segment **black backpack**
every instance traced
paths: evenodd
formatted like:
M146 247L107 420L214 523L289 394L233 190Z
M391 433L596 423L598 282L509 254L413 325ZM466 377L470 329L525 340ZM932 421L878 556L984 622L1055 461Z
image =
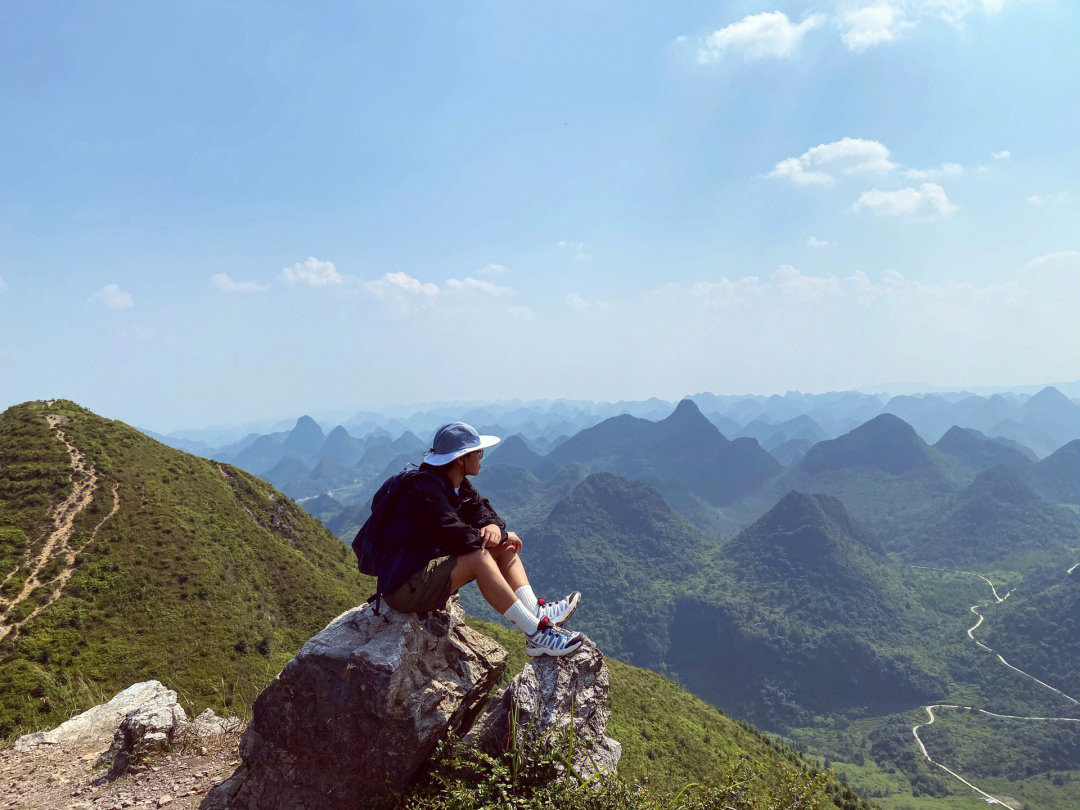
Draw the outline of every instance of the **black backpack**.
M372 513L357 533L352 543L352 547L357 556L360 573L371 576L377 576L386 556L386 549L382 548L381 538L386 525L402 495L409 489L411 483L423 472L416 468L409 468L393 475L382 484L372 499Z

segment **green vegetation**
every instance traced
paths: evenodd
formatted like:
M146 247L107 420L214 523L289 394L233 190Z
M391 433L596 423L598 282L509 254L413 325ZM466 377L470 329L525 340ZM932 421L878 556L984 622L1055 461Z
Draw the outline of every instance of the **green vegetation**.
M1066 507L1049 504L1036 494L1012 468L1002 465L979 474L970 486L943 501L939 513L932 518L915 524L894 545L895 550L911 561L925 564L951 566L983 566L995 564L1019 568L1054 559L1064 560L1064 549L1080 541L1080 517Z
M492 810L512 807L527 810L546 810L555 806L564 810L759 810L817 810L826 808L866 806L858 799L855 804L834 804L827 790L829 775L792 769L774 775L744 760L718 771L708 784L689 784L675 796L653 794L648 788L620 776L584 778L572 773L564 777L569 743L559 746L538 742L494 758L463 746L445 746L438 752L437 767L407 794L389 796L372 805L379 810L415 809L422 810Z
M1045 566L1031 572L1016 588L1008 600L997 608L994 623L987 629L986 642L1006 652L1006 658L1024 662L1025 669L1075 698L1080 699L1080 567L1067 574L1064 564ZM1080 560L1080 553L1072 558L1073 563Z
M611 718L607 732L624 746L618 774L625 781L648 789L632 802L597 806L619 808L658 808L667 806L664 801L691 784L698 786L744 784L740 808L783 806L784 797L815 785L811 793L825 803L790 804L795 807L869 808L865 801L830 775L823 776L794 750L733 719L658 674L607 657L611 686ZM526 661L521 634L504 626L469 618L469 624L498 641L509 653L508 665L500 686L508 682ZM594 807L568 803L568 807ZM701 807L723 807L703 803ZM624 783L618 790L629 790Z
M58 601L0 643L0 737L55 724L93 700L78 684L89 681L98 693L110 695L136 681L154 678L167 683L194 704L227 710L251 700L303 641L336 614L359 601L365 593L350 552L303 511L261 481L237 469L177 452L118 422L101 419L68 401L49 407L39 402L16 406L0 415L0 534L5 561L40 547L47 510L67 493L70 457L45 425L46 413L64 417L63 431L97 469L100 480L90 505L76 520L70 545L80 547L112 508L112 486L117 485L121 507L76 559L73 572ZM25 617L36 601L32 594L9 619Z
M0 645L0 731L7 739L20 732L50 726L137 681L155 677L178 691L190 712L209 706L244 717L254 697L308 637L372 590L370 582L357 574L351 552L304 512L265 483L234 468L172 450L118 422L106 421L69 402L23 404L0 414L0 467L7 475L0 504L0 539L10 558L21 559L29 537L40 538L49 508L66 494L70 457L45 426L45 414L62 415L64 432L97 469L100 480L89 507L76 519L71 546L89 541L95 525L102 528L75 560L74 570L60 598ZM652 809L671 806L673 794L689 784L682 807L861 809L868 805L832 777L809 766L794 751L729 718L662 677L609 659L612 678L612 732L624 745L622 777L595 790L549 780L553 760L536 754L516 777L502 763L456 749L447 753L435 775L404 800L408 806L550 806ZM476 622L511 651L511 673L525 661L520 635L503 627ZM114 484L120 497L120 511L102 524L111 509ZM51 494L43 499L21 481L33 481Z

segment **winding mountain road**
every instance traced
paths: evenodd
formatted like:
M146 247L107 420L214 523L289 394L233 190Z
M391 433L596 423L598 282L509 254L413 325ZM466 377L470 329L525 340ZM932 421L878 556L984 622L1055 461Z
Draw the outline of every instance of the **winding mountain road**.
M1064 717L1020 716L996 713L982 708L943 703L923 706L929 718L928 722L915 725L912 732L921 753L927 761L948 774L981 796L989 803L1010 806L1007 802L983 790L943 764L933 759L919 735L919 729L931 725L935 722L935 710L955 710L974 711L994 718L1014 720L1052 722L1080 723L1080 718ZM999 653L974 637L974 631L981 626L985 618L979 611L980 608L1003 602L1008 598L1011 592L1006 592L1004 597L999 595L993 582L983 575L973 572L921 566L910 566L917 568L970 575L982 579L990 588L994 601L971 606L970 611L978 617L977 622L967 630L968 637L979 647L997 658L1001 664L1076 705L1080 705L1080 701L1041 680L1010 663ZM1080 564L1076 563L1067 570L1067 574L1071 574Z

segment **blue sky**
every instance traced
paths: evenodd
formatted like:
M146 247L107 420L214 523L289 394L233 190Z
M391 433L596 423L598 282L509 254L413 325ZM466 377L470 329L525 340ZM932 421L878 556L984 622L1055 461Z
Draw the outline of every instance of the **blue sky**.
M824 0L818 3L629 4L604 2L431 4L5 3L0 24L0 405L55 395L155 429L447 399L677 397L687 393L818 391L902 382L961 386L1031 384L1080 376L1080 25L1080 7L1064 0Z

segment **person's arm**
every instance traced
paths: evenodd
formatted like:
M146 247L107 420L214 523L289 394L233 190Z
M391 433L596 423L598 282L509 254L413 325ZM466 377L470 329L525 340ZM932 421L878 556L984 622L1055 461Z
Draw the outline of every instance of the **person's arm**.
M487 499L480 496L475 488L467 479L462 482L459 492L462 500L460 511L469 523L479 528L494 523L505 534L506 523L496 512Z
M463 521L449 500L444 488L426 487L422 494L422 502L420 506L427 519L425 521L431 534L430 539L444 554L459 556L483 548L485 544L478 528Z

